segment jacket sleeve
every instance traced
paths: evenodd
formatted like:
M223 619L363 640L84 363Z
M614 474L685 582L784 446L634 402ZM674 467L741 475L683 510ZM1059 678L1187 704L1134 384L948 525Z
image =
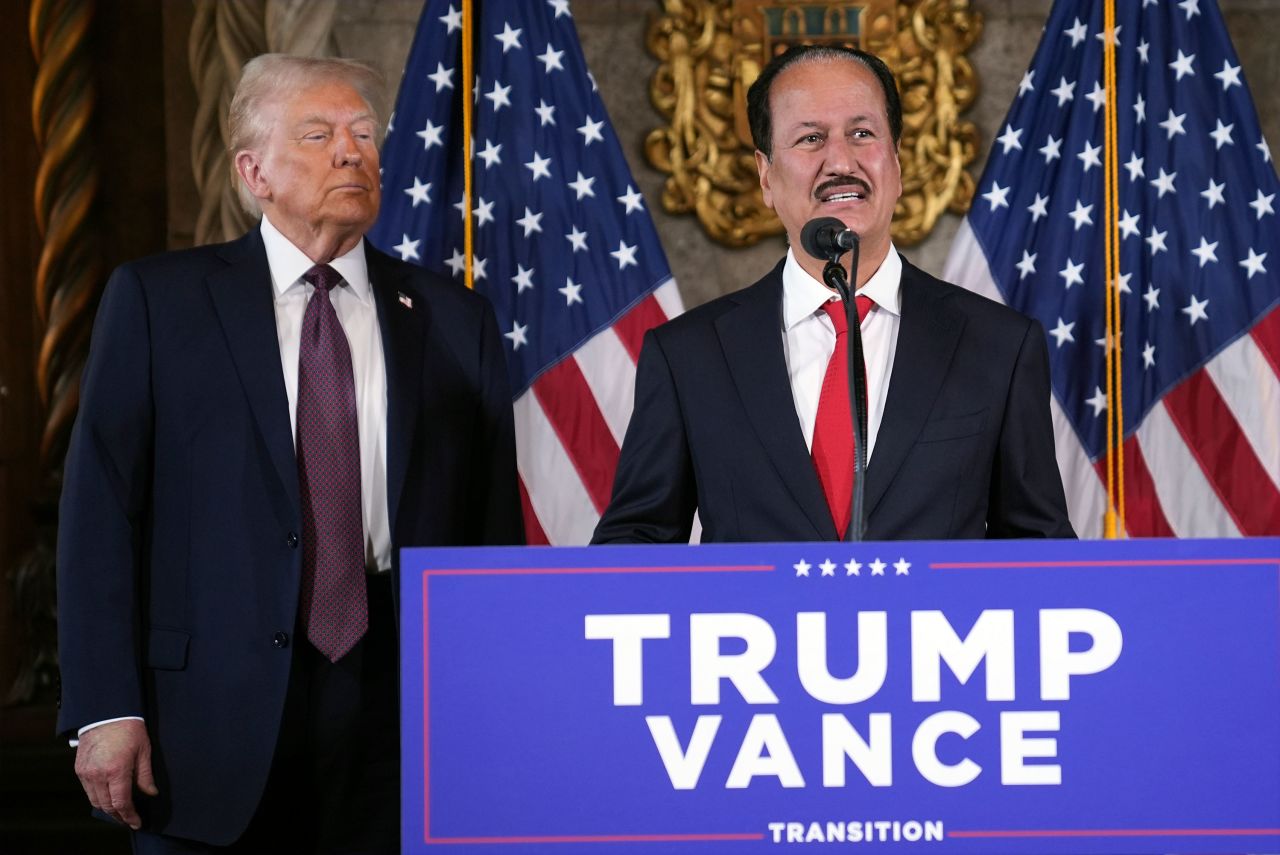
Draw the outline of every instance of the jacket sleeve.
M697 504L696 482L678 394L667 357L655 331L646 333L637 368L634 410L625 435L613 486L612 498L595 531L591 543L688 543Z
M1046 339L1041 325L1033 319L1028 325L1015 365L1005 409L991 486L987 534L990 538L1072 538L1076 536L1068 517L1064 492L1055 454L1054 432L1049 410L1050 384Z
M80 404L67 455L60 503L57 560L58 631L62 689L58 726L59 733L73 732L86 724L116 717L144 715L139 658L139 576L146 534L144 523L149 503L152 460L153 422L150 376L151 344L145 296L136 272L126 266L112 274L97 314L87 363L82 380Z

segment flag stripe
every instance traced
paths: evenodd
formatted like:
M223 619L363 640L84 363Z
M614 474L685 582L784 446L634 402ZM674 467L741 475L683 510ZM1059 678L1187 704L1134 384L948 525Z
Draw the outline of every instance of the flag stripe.
M515 400L515 413L518 468L527 490L529 502L549 542L556 545L569 544L587 544L599 514L534 394L527 392Z
M524 522L526 544L536 546L549 545L549 541L533 508L523 478L518 478L518 484Z
M1207 365L1207 369L1240 429L1247 438L1272 484L1280 488L1280 378L1262 350L1256 336L1243 336Z
M665 318L669 319L680 315L683 311L683 303L675 278L669 278L652 293L664 312Z
M1210 537L1239 536L1239 530L1195 459L1162 402L1153 408L1136 433L1144 460L1159 461L1159 465L1149 466L1150 478L1174 537Z
M1103 516L1106 509L1105 468L1096 473L1056 398L1051 400L1051 412L1055 435L1055 452L1068 505L1069 517L1078 536L1082 538L1100 538L1103 534Z
M634 397L635 361L623 345L618 335L611 328L603 331L581 346L574 356L601 413L617 445L621 445L632 410Z
M1274 373L1280 377L1280 308L1274 309L1257 324L1252 331L1252 336L1269 363Z
M1169 392L1164 399L1167 410L1210 483L1238 528L1245 535L1257 536L1270 533L1280 516L1280 496L1206 371L1199 371Z
M1145 459L1135 437L1129 437L1124 443L1125 533L1134 537L1169 537L1174 535L1163 512ZM1094 466L1099 481L1105 484L1106 472L1106 458L1101 458ZM1099 519L1099 537L1102 531L1100 514ZM1105 490L1103 493L1103 511L1105 511Z
M611 495L613 474L619 454L619 447L605 421L576 360L568 357L555 365L535 381L532 390L598 512L603 512Z
M618 320L614 327L619 337L634 360L638 360L645 332L652 327L665 322L667 316L655 296L651 295L640 302Z

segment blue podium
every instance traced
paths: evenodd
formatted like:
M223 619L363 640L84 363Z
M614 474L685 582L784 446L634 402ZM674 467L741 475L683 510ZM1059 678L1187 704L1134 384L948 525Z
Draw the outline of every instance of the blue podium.
M405 550L402 557L402 846L408 853L735 853L821 850L830 843L878 852L1003 853L1280 853L1280 539L1226 541L813 543L634 547Z

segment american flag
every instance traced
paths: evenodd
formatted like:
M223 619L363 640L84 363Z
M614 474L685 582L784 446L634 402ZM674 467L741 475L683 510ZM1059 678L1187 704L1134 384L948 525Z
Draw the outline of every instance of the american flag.
M681 301L650 216L627 165L579 43L567 0L486 0L476 21L473 150L474 286L492 301L504 339L514 397L519 470L529 543L586 544L609 498L621 442L632 410L635 365L645 330L683 311ZM464 275L463 225L462 20L460 4L430 0L423 10L383 149L383 208L370 240L386 251L461 281Z
M1221 16L1213 0L1136 0L1115 3L1124 472L1127 532L1139 536L1220 536L1280 534L1280 225L1276 169ZM1038 49L995 141L973 205L952 249L945 276L1038 318L1049 334L1057 451L1074 525L1082 536L1099 536L1105 507L1106 421L1104 265L1104 2L1058 0L1053 6Z

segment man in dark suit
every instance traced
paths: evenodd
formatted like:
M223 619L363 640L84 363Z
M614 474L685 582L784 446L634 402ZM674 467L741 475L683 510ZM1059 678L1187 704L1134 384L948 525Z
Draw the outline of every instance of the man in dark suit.
M133 828L135 852L398 852L398 722L395 587L399 546L518 543L521 538L510 393L496 323L486 300L379 252L362 240L379 208L378 77L369 67L346 61L267 56L248 63L230 109L231 150L242 198L262 211L262 224L235 242L151 257L115 271L99 310L62 492L58 565L60 646L63 686L58 730L78 739L76 769L93 808Z
M786 258L755 285L695 309L648 333L638 365L634 413L624 441L610 504L595 531L594 542L681 542L688 538L696 509L707 541L837 540L849 531L852 460L852 425L844 364L843 309L822 281L823 262L801 250L800 232L812 218L833 216L861 236L861 262L850 278L858 290L867 370L869 459L865 488L868 539L925 539L1003 537L1073 537L1054 453L1045 337L1039 324L1013 310L933 278L902 259L891 245L890 224L902 186L897 150L903 121L896 85L886 65L869 53L830 47L803 47L774 58L762 71L747 98L763 197L783 222L791 247Z

